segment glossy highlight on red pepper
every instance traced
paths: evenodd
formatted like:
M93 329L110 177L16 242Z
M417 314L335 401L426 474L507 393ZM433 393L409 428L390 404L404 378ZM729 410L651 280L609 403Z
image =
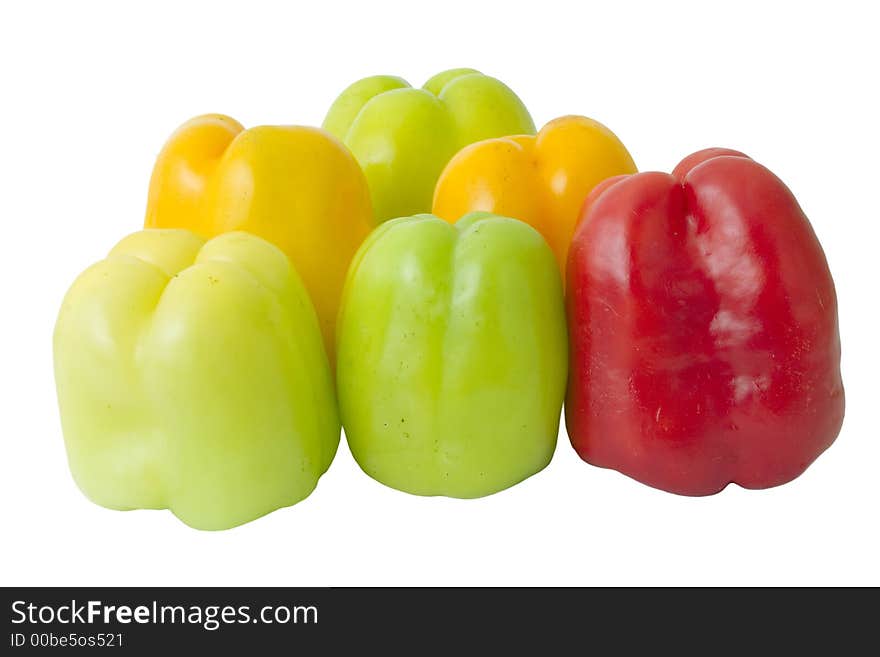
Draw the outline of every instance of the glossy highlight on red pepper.
M836 294L825 256L809 222L789 189L771 171L735 150L707 149L687 157L670 174L650 172L612 178L596 187L586 201L570 250L567 271L567 300L570 338L570 375L565 418L573 446L584 460L598 466L614 468L650 486L685 495L711 495L733 482L750 489L780 485L800 475L836 438L844 415Z

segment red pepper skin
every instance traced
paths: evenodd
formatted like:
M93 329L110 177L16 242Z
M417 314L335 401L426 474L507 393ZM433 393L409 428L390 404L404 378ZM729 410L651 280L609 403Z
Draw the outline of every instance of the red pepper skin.
M594 189L585 203L567 261L567 301L571 347L566 422L572 444L582 458L592 464L615 469L648 485L683 495L713 495L732 481L746 488L767 488L793 480L836 439L844 415L836 294L825 256L810 224L790 190L769 170L737 151L710 149L689 156L670 174L649 172L609 179Z

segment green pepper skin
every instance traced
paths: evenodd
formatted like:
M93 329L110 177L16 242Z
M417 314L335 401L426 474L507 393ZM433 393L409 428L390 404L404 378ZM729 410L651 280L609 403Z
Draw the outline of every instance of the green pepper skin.
M552 251L537 231L519 220L473 212L453 225L428 214L392 220L377 228L362 246L349 268L338 325L337 387L343 424L353 456L368 475L387 485L413 494L473 498L498 492L538 472L548 464L554 451L567 375L567 340L562 283Z
M433 76L421 89L413 88L403 79L392 76L373 76L355 82L342 92L328 111L322 127L345 143L361 165L369 185L376 221L380 222L393 218L431 211L434 187L445 165L461 148L480 140L511 135L535 134L535 126L525 106L512 90L498 80L471 69L453 69Z

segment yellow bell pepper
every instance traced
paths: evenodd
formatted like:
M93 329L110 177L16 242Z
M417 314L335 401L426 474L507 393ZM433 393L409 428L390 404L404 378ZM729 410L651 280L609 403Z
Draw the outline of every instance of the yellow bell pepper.
M318 128L295 126L261 126L245 130L237 121L225 115L211 114L190 119L173 133L159 155L151 177L145 223L146 228L186 228L207 239L231 231L246 231L274 243L290 257L312 298L329 357L333 360L337 308L349 262L374 225L368 186L360 167L344 145L328 133Z
M622 142L604 125L583 116L565 116L549 122L536 136L527 135L490 139L467 146L456 154L443 171L435 188L433 214L453 223L471 211L484 211L517 218L530 224L542 234L553 250L564 275L568 247L581 206L593 187L608 177L636 172L636 166Z

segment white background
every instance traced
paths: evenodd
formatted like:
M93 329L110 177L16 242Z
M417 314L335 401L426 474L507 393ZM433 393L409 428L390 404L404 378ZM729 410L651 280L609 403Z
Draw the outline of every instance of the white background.
M353 3L174 3L4 2L0 11L0 183L0 333L0 584L195 585L880 584L878 360L878 173L878 40L870 3L808 3L534 2L371 2ZM799 480L774 490L746 491L733 486L715 497L692 499L666 494L579 461L562 430L555 459L544 472L501 494L473 501L415 497L386 488L361 473L344 444L311 498L235 530L210 534L189 529L165 511L114 512L94 506L79 493L68 472L57 411L52 370L51 335L59 302L75 275L142 223L149 172L162 142L177 125L194 114L224 111L247 125L266 123L319 124L335 95L356 78L377 73L399 74L417 85L441 69L473 66L504 80L522 97L539 125L558 115L577 112L604 121L625 141L640 168L670 170L680 158L699 148L717 145L741 149L774 170L794 190L825 247L839 293L847 415L839 440Z

